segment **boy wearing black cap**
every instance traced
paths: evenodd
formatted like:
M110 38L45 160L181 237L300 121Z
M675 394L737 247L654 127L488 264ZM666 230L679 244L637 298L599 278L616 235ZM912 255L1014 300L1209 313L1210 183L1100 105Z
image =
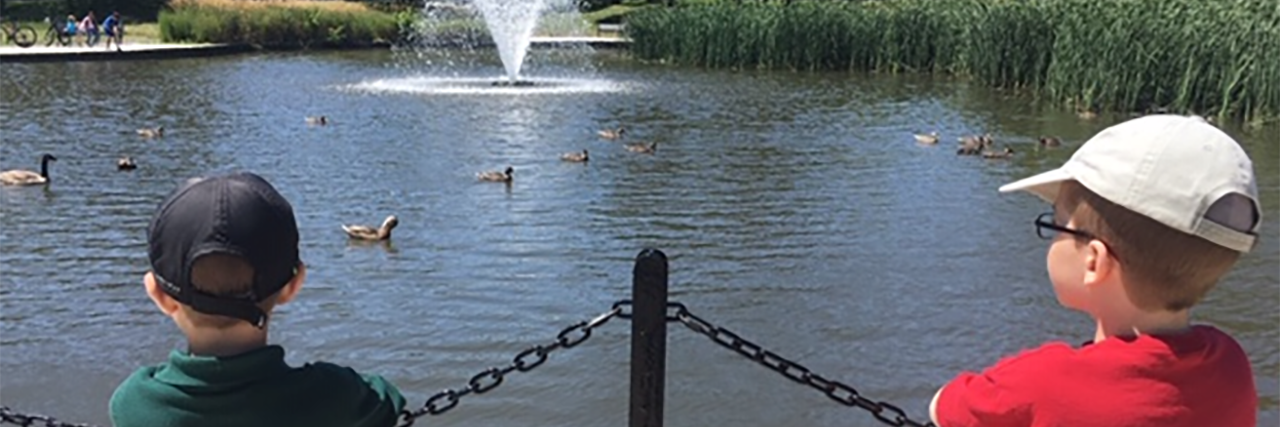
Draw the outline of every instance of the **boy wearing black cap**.
M147 426L197 427L204 426L394 426L405 401L396 388L380 376L362 375L349 368L322 362L292 368L285 363L283 347L267 344L267 328L273 307L293 300L305 279L305 265L299 260L297 227L290 204L265 179L250 173L236 173L189 181L161 203L147 231L152 270L144 276L145 291L161 312L170 317L188 338L188 351L172 351L166 363L137 370L118 387L110 402L111 420L116 427Z

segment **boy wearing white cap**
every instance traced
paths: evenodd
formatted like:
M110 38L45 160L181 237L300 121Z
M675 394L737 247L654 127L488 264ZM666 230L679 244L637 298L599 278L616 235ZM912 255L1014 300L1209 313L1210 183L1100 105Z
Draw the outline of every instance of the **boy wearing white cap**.
M1106 128L1079 148L1062 167L1003 186L1001 192L1025 190L1053 204L1053 210L1034 220L1038 235L1051 241L1045 263L1057 298L1063 306L1088 313L1096 322L1094 340L1078 348L1058 341L1008 357L980 373L963 372L939 390L930 406L931 418L941 427L1000 426L1255 427L1257 395L1249 360L1235 339L1212 326L1191 324L1188 311L1227 273L1241 255L1254 247L1262 217L1251 159L1231 137L1199 118L1154 114Z

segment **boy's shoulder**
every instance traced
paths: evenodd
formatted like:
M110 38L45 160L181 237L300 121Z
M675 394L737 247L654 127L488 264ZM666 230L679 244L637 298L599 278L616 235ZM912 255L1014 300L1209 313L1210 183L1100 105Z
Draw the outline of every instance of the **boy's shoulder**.
M117 426L151 425L218 425L222 422L256 421L316 417L325 420L320 425L390 425L379 420L391 422L405 406L405 400L395 386L381 376L362 374L349 367L327 362L314 362L293 368L283 362L283 349L273 346L265 351L255 351L255 367L245 366L245 359L239 356L224 360L214 358L186 357L176 352L168 362L137 369L118 386L111 399L110 410L113 421ZM245 410L239 414L216 414L221 407L239 407ZM191 423L192 416L204 421Z
M1099 343L1087 342L1075 347L1064 342L1050 342L1033 349L1025 350L1002 359L983 373L1039 373L1041 369L1060 368L1078 372L1085 366L1095 369L1103 369L1109 366L1137 366L1168 363L1171 359L1187 365L1249 362L1239 342L1223 331L1208 325L1194 325L1185 333L1166 335L1143 335L1135 337L1113 337ZM1067 374L1066 377L1080 379L1078 375ZM1207 353L1213 357L1199 357Z
M1051 343L1007 357L980 373L967 372L959 375L945 386L938 397L936 413L943 425L980 425L979 420L1004 420L1015 424L1033 419L1063 421L1073 419L1102 419L1120 416L1126 421L1116 425L1141 425L1164 414L1185 411L1194 412L1172 426L1206 425L1202 414L1216 414L1233 421L1221 425L1248 425L1256 412L1256 392L1249 360L1239 344L1227 334L1210 326L1194 326L1190 331L1177 335L1116 338L1077 347L1060 342ZM1168 402L1196 402L1185 408L1170 408Z

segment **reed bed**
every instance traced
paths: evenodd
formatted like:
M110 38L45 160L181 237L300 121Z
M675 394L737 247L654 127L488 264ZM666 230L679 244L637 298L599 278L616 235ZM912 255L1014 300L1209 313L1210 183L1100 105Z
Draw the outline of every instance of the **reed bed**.
M362 4L351 2L197 0L179 0L171 4L171 10L161 12L158 20L162 39L173 42L220 43L243 43L272 48L354 47L388 43L398 39L407 18L370 9Z
M648 8L636 11L628 20L628 34L633 40L632 53L640 58L707 67L943 73L967 76L995 87L1035 89L1054 100L1081 110L1172 111L1267 121L1280 115L1280 41L1280 2L1265 0L877 0L858 2L797 1L789 5L778 2L712 2L676 8Z

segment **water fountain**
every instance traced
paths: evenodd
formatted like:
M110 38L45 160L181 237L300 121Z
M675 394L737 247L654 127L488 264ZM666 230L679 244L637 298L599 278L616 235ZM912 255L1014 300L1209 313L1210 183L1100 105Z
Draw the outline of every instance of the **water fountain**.
M546 0L475 0L474 4L480 9L504 66L509 84L520 83L519 76L536 25L546 6Z
M532 49L536 32L582 36L586 29L573 0L451 0L427 2L406 46L397 48L397 66L410 72L413 76L369 81L354 85L356 89L367 91L442 94L523 94L612 92L620 88L612 82L593 77L595 50L586 42L575 42L573 38L558 38L553 48ZM493 60L493 49L502 63L503 75L497 78L486 72Z

